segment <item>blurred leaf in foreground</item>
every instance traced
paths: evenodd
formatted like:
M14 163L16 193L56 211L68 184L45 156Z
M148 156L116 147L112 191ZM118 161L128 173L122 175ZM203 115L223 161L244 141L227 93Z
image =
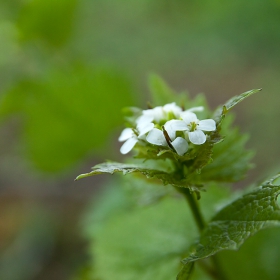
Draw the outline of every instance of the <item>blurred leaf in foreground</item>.
M92 256L93 279L117 279L122 280L139 279L143 280L158 279L165 280L175 279L181 265L181 260L187 248L197 235L197 230L188 206L186 202L181 195L174 194L171 196L167 196L158 203L143 207L135 206L135 201L130 194L133 192L132 177L128 183L127 178L135 176L127 175L126 179L126 183L131 185L130 192L126 192L120 185L123 184L123 180L119 181L115 179L110 189L106 190L93 209L89 211L85 224L86 234L92 245L90 248ZM218 188L213 185L208 190L211 194L206 199L208 200L203 205L204 209L209 215L213 214L216 207L228 194L227 190L223 188ZM153 184L151 180L144 180L138 181L138 189L141 181L146 193L148 188L157 189L163 187L157 184ZM198 279L209 280L210 278L201 270L200 266L196 266L192 279Z

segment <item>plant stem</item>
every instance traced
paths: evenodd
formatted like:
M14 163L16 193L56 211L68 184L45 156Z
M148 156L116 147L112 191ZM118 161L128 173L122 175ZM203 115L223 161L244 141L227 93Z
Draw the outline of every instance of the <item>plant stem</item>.
M198 205L197 200L188 188L175 188L181 193L182 193L188 202L195 220L195 221L200 233L202 232L206 225L202 214L200 210ZM207 272L213 279L222 280L226 280L226 278L222 270L216 255L213 255L211 258L212 264L212 268L203 266Z
M195 219L195 221L200 232L204 229L205 225L205 222L201 212L198 206L197 200L195 199L193 195L188 188L177 188L178 191L184 195L188 202L191 209L193 215Z

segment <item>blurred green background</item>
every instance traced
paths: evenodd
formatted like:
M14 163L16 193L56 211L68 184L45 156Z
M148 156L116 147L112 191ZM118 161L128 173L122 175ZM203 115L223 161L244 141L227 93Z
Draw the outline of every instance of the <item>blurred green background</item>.
M126 106L144 106L149 99L147 82L149 73L154 72L163 77L171 87L178 91L187 89L192 97L204 91L212 109L235 95L254 88L264 88L261 92L235 107L236 121L242 131L251 135L246 147L256 150L255 167L239 188L261 179L279 169L279 146L280 124L279 95L280 83L280 0L255 1L173 0L114 1L110 0L0 0L0 152L0 279L60 279L74 279L87 259L87 241L83 239L80 220L90 200L98 194L106 178L102 177L73 182L76 175L88 171L93 165L106 159L121 160L117 138L122 128L122 118L121 109Z

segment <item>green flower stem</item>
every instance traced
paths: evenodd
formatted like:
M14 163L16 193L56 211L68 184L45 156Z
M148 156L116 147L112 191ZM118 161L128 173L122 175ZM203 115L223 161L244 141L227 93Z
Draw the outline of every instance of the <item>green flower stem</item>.
M182 193L188 202L195 220L195 221L200 233L202 232L205 226L206 225L202 214L199 208L199 206L197 200L188 188L178 188L180 187L176 188L180 193ZM213 255L211 258L212 263L212 267L205 266L202 262L202 266L205 270L213 279L222 280L226 280L226 278L224 274L221 269L221 267L218 260L216 255Z
M193 215L198 228L201 233L204 228L205 226L205 222L201 212L198 205L197 201L194 197L193 195L188 188L179 188L178 186L177 190L184 195L184 196L187 200L191 209Z

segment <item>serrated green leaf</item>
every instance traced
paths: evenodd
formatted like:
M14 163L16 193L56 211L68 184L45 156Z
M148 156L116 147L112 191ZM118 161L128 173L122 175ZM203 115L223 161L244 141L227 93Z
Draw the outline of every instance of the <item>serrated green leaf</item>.
M223 122L222 127L220 134L225 136L224 140L220 144L214 145L212 157L213 161L212 163L204 167L200 175L195 177L194 180L203 181L234 182L238 181L244 178L247 172L252 166L250 163L250 161L254 153L250 150L246 150L244 147L248 139L248 135L244 134L240 134L238 129L232 127L232 122L233 120L232 115L228 115Z
M193 176L193 180L199 182L213 181L228 182L235 182L242 179L251 167L250 160L253 155L252 151L245 150L244 146L249 136L240 134L236 128L233 129L231 126L233 118L230 114L225 120L225 115L230 109L243 100L253 94L259 91L259 89L255 89L234 97L227 102L225 104L222 108L218 108L215 113L213 118L217 121L217 130L210 134L210 141L205 143L203 148L200 152L201 156L197 156L195 169L199 170L199 166L203 169L201 174Z
M113 174L117 172L122 172L123 174L124 175L135 172L139 172L148 177L166 176L170 176L170 173L167 172L162 170L153 169L141 166L142 165L132 164L126 164L114 162L109 162L105 163L99 164L93 167L93 171L83 174L79 175L76 179L77 180L91 176L97 175L100 174Z
M150 168L141 164L126 164L114 162L108 162L106 163L99 164L93 167L93 171L77 176L75 180L77 180L88 177L101 174L113 174L118 172L122 172L124 176L125 175L131 173L140 173L144 175L148 178L156 178L162 181L164 185L169 184L173 186L178 187L188 188L195 191L200 191L202 185L196 184L192 184L189 178L182 178L181 175L171 169L169 170L163 170L159 168Z
M193 245L189 256L182 261L186 263L209 257L220 251L225 249L236 250L244 243L246 239L253 235L260 230L272 226L280 226L280 210L276 200L280 190L280 186L273 185L273 183L280 175L280 174L271 179L255 190L245 195L224 208L214 217L204 230L198 242Z

